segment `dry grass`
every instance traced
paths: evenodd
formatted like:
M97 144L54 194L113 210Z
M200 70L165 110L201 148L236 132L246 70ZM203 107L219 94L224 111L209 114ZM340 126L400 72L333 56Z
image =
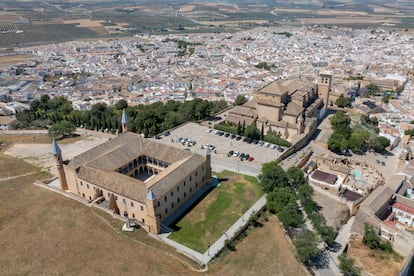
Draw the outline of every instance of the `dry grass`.
M18 55L5 56L1 56L0 59L0 65L9 65L16 64L22 62L24 62L30 59L35 57L35 55L20 55L16 54Z
M372 250L365 246L360 239L351 239L349 244L349 248L348 255L355 259L355 264L371 275L381 276L398 275L400 271L403 264L403 258L395 253L391 254L378 250Z
M179 8L179 12L183 12L181 13L193 11L196 7L196 5L185 5Z
M34 134L20 135L12 135L0 134L0 141L7 144L15 143L18 144L51 144L52 140L48 135L44 134L40 134L32 135ZM83 137L79 136L75 137L72 137L63 139L58 141L59 144L69 144L84 139Z
M182 255L175 255L170 257L174 250L149 237L143 230L126 235L119 233L120 222L104 216L99 212L68 198L36 186L32 184L35 179L48 177L44 172L34 175L0 182L0 245L3 252L0 256L0 266L4 275L19 274L49 275L54 274L65 275L69 274L84 275L93 275L97 274L110 275L128 274L153 275L190 275L194 273L179 260L189 263ZM0 158L9 170L23 165L25 170L33 171L37 169L19 160L14 160L0 153ZM12 170L19 174L24 173L23 169L19 170ZM0 179L8 175L0 172Z
M297 260L293 252L293 248L286 237L282 228L276 217L270 216L268 222L264 222L263 226L253 229L246 238L237 245L237 251L221 257L214 261L209 266L209 275L224 275L228 276L237 275L290 275L301 276L306 274Z
M0 266L4 275L26 274L41 275L57 274L62 275L118 275L122 274L145 275L201 275L191 269L189 267L198 268L197 264L178 253L172 248L152 238L142 230L126 233L120 231L121 223L106 213L98 209L88 207L76 201L34 185L34 180L48 178L48 174L19 159L5 155L0 151L0 179L16 175L31 173L35 174L0 182L0 247L3 251L0 255ZM255 229L238 246L238 250L216 260L210 267L209 275L305 275L295 258L292 249L275 217L270 219L262 228ZM34 142L31 136L13 137L13 140ZM36 137L36 142L47 138Z

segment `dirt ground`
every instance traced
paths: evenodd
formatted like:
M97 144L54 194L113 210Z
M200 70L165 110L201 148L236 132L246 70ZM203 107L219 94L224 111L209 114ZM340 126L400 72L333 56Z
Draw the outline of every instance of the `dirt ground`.
M318 204L318 205L322 207L321 211L326 220L328 225L337 228L337 229L347 222L350 216L349 210L347 206L327 196L320 193L315 190L313 198Z
M228 276L245 275L290 275L301 276L306 274L297 260L293 252L293 247L289 242L285 236L284 231L275 216L269 216L269 221L265 222L263 226L256 228L250 232L248 236L237 245L237 251L233 253L221 257L209 265L209 271L208 275L224 275Z
M399 275L399 273L403 264L403 257L395 255L386 253L378 250L372 250L365 246L360 239L351 239L349 244L348 255L354 258L356 266L362 268L364 272L370 273L370 275L381 276Z
M36 136L24 135L19 137L19 135L12 136L6 135L0 135L0 141L8 142L12 141L21 143L15 144L9 147L4 153L8 155L18 157L38 167L49 169L52 174L54 174L55 164L52 153L52 149L50 139L47 135L34 135ZM93 136L84 136L81 138L71 138L67 140L58 141L60 149L61 147L63 159L71 159L75 156L102 143L108 139L106 138L101 138ZM29 143L31 139L33 142Z

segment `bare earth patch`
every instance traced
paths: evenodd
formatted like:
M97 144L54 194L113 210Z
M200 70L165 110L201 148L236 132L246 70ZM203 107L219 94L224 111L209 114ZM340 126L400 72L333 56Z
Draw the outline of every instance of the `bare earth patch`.
M27 135L28 142L25 138L19 138L29 143L30 139L39 140L39 144L28 143L22 144L16 144L10 147L5 153L8 155L17 157L23 159L36 166L46 168L50 168L53 174L55 167L55 162L53 158L50 138L46 136L32 136L37 138L34 139ZM106 139L92 136L83 138L82 140L75 140L75 142L66 144L64 140L58 142L62 152L63 159L71 159L75 156L88 150L106 141ZM0 141L3 137L3 140L7 138L7 134L6 136L0 136Z
M322 207L321 212L327 221L327 225L338 228L345 224L348 220L350 216L349 210L347 206L327 196L322 194L315 190L313 198L318 204L318 205Z

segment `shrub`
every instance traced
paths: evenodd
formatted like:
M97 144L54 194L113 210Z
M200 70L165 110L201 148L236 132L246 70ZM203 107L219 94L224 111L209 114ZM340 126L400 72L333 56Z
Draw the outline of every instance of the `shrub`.
M236 246L235 241L228 239L226 239L224 243L226 248L230 250L231 251L236 251Z
M237 135L237 128L233 125L230 123L220 123L222 124L218 124L214 125L214 129L223 131L229 133Z

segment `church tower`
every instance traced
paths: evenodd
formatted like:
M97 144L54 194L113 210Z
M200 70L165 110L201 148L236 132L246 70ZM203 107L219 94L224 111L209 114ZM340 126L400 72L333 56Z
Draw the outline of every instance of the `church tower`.
M58 145L55 139L56 138L53 138L52 147L52 153L53 153L57 168L59 180L60 182L60 186L62 190L68 190L68 187L64 170L63 165L63 161L62 157L61 150Z
M318 98L322 99L324 104L324 108L326 109L327 108L331 105L330 102L329 98L331 89L332 78L332 74L328 72L326 72L320 74L318 84Z
M152 192L151 188L148 192L146 199L146 218L145 225L146 223L149 227L149 232L157 234L160 232L160 225L159 218L155 213L156 204L155 201L156 199L156 195Z
M121 122L122 124L122 132L124 133L128 131L128 117L127 117L125 109L123 109Z

